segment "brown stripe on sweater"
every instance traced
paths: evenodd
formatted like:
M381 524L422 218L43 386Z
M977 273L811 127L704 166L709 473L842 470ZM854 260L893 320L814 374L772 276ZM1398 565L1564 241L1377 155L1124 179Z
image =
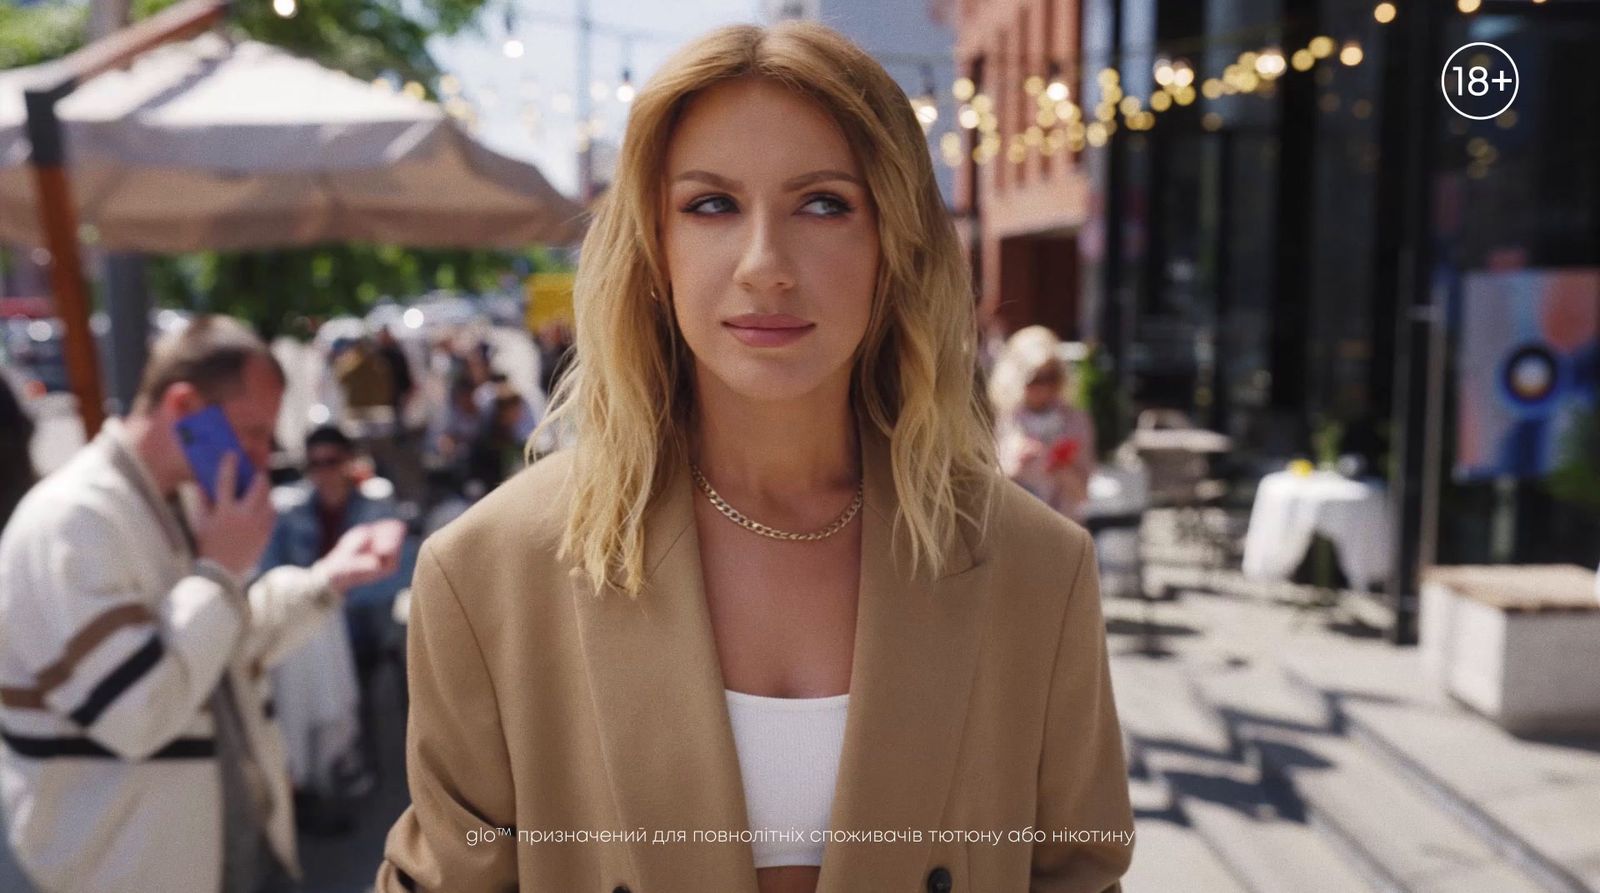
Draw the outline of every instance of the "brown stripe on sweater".
M122 628L154 621L155 617L149 608L142 604L124 604L105 611L88 622L69 640L60 658L36 674L37 685L33 688L0 687L0 704L16 708L44 709L47 694L65 682L83 659L111 635Z

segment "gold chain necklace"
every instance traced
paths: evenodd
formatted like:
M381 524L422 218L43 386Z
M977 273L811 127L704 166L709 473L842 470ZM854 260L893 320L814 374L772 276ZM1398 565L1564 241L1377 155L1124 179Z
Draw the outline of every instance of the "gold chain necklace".
M770 538L787 541L816 541L831 536L851 521L862 505L864 494L864 480L858 483L857 491L854 498L842 515L820 530L808 533L796 533L779 530L752 520L727 503L713 488L695 464L691 462L691 470L696 483L715 508L728 519L753 532Z

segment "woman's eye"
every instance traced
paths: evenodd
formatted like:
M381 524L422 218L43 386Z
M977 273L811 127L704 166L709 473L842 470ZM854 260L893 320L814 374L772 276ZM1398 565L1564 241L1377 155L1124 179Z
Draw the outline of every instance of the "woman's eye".
M684 209L686 212L703 216L710 216L718 212L714 207L709 213L702 213L702 210L716 203L726 203L731 205L731 201L725 196L707 196L690 202Z
M852 206L839 197L830 195L811 196L804 207L809 208L818 205L822 206L823 212L817 216L830 217L840 216L853 210Z

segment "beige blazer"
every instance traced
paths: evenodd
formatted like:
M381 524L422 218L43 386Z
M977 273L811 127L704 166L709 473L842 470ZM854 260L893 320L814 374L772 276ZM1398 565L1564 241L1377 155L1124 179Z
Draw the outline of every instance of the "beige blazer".
M690 475L679 469L646 514L648 589L637 603L611 589L598 598L555 555L567 506L568 453L557 453L510 480L425 544L415 580L408 638L410 694L406 768L413 802L388 834L376 890L679 893L757 893L740 771L702 581ZM940 579L910 574L904 547L890 555L895 496L886 438L862 428L865 498L860 598L843 750L818 893L910 891L1118 891L1134 845L1125 760L1113 698L1091 538L1002 478L986 537L966 529Z

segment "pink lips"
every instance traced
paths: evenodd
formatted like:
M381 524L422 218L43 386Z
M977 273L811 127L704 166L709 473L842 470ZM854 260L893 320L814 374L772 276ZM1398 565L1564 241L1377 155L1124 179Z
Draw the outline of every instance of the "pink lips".
M723 325L737 338L747 345L758 347L774 347L789 344L803 337L815 328L815 324L803 319L785 314L752 314L739 315L723 321Z

